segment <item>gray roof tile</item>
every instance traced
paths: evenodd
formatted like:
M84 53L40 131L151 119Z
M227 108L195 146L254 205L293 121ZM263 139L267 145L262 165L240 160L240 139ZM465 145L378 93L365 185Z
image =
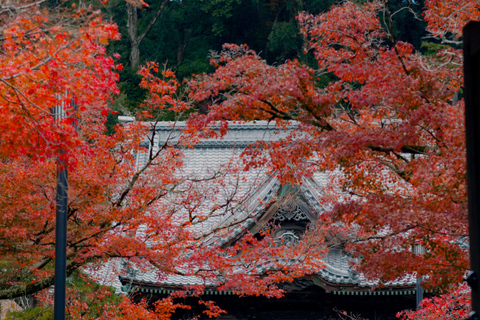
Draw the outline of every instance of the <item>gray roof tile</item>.
M219 215L210 217L205 221L192 226L193 231L199 233L208 233L213 227L230 225L237 220L244 222L228 229L233 232L228 238L221 234L215 234L208 237L205 241L211 245L220 245L239 234L243 229L251 226L255 216L261 213L266 206L275 196L281 186L277 178L268 176L264 170L257 169L248 171L240 171L235 175L228 175L224 177L224 181L230 181L233 185L228 185L219 189L217 194L203 203L200 211L207 212L215 205L215 201L220 201L236 191L234 198L236 202L235 214ZM229 123L230 130L223 139L214 139L202 140L196 148L183 150L185 156L183 168L177 172L179 177L192 178L200 178L209 176L219 171L222 165L238 163L240 154L246 146L258 140L276 140L286 137L286 133L275 128L273 124L265 121L258 121L254 123ZM333 284L351 284L363 287L376 286L378 281L367 280L364 275L353 272L350 265L351 259L340 250L331 250L325 258L325 268L318 271L318 275ZM147 284L178 287L189 285L197 285L204 284L211 287L215 284L199 277L161 274L155 269L142 272L131 268L123 271L121 278L124 282L133 281ZM319 213L329 209L318 201L330 179L330 175L336 173L315 173L312 179L305 179L299 189L310 207ZM157 146L166 142L174 144L178 141L179 129L186 124L179 122L177 128L172 129L172 123L158 123L156 129L156 140ZM389 285L396 286L411 285L415 283L414 277L406 277L397 281L392 281ZM147 152L143 152L137 155L137 167L147 162ZM96 271L102 277L114 271L108 264L103 268ZM199 187L207 194L212 186L206 183ZM118 278L111 282L117 289L120 283ZM233 187L238 186L238 190Z

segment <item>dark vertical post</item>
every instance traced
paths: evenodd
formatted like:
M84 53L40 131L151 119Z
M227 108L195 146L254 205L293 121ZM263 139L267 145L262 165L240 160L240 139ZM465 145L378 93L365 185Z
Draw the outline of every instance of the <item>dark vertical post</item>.
M422 286L421 283L423 279L422 277L417 275L416 284L416 309L420 311L420 303L423 299L423 293L424 291ZM422 244L418 244L414 246L413 250L416 255L424 255L425 253L425 248Z
M54 303L54 320L65 320L66 295L66 257L67 235L67 212L68 190L68 175L65 160L64 162L65 151L60 151L57 167L57 184L56 207L56 234L55 257L55 272ZM65 115L64 104L62 100L62 103L54 108L54 120L57 121L61 120Z
M66 262L67 218L68 183L68 173L64 161L59 160L57 170L57 188L56 211L56 237L55 260L55 279L54 302L54 320L65 320L66 282ZM63 151L60 156L64 155Z
M480 273L480 229L480 179L480 22L470 22L463 28L464 71L465 107L466 129L467 163L468 208L470 255L470 267L472 271L467 280L472 290L472 312L469 319L479 319L480 305L480 297L478 281L478 276Z
M420 304L423 299L423 287L421 286L422 278L423 277L418 277L416 280L416 306L417 310L420 310Z

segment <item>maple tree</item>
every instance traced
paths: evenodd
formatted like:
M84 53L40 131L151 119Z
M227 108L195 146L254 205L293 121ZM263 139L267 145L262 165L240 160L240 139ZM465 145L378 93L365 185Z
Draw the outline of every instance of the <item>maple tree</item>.
M91 127L92 131L99 132L99 127L95 120L106 108L105 101L116 91L115 84L117 77L114 72L114 64L112 58L108 57L103 46L111 39L117 38L118 34L114 25L103 22L98 13L88 8L79 8L70 16L70 20L63 21L65 15L46 15L45 9L37 6L44 1L10 1L1 6L2 24L0 28L2 33L1 40L2 47L1 82L0 92L2 100L1 125L2 135L1 154L5 157L11 157L29 155L35 159L55 155L60 148L68 149L78 147L81 143L70 126L57 125L50 117L50 109L54 106L60 104L59 95L66 100L71 100L74 94L79 111L68 110L69 114L74 114L80 127L85 126Z
M116 26L102 21L99 13L87 7L68 9L56 7L58 15L50 12L47 6L40 6L44 1L10 1L2 4L0 13L2 17L0 95L1 139L0 148L2 184L1 250L2 254L1 295L5 298L36 292L51 285L53 281L52 261L54 257L54 196L56 164L54 160L61 149L70 155L69 167L80 169L85 163L74 161L96 149L94 141L90 146L87 140L93 140L104 130L100 120L107 109L106 101L117 91L115 84L117 79L113 59L107 56L104 46L110 40L118 37ZM54 122L50 114L53 106L61 104L73 106L73 98L79 109L70 108L67 112L70 117L62 122ZM82 264L81 260L73 261L75 256L70 256L69 268L70 272ZM76 210L68 210L72 219ZM78 135L74 129L72 121L78 128Z
M363 259L355 268L369 278L378 279L383 283L415 273L424 277L425 287L446 287L461 280L468 267L466 170L465 165L464 102L455 98L462 84L461 51L453 44L460 39L461 28L466 20L478 18L478 4L472 1L440 1L426 1L425 16L431 34L448 45L434 56L423 56L409 44L394 38L392 15L384 1L371 1L361 5L347 1L320 15L301 14L298 18L306 41L306 50L312 52L318 62L318 69L312 69L294 60L277 66L270 66L246 46L226 45L221 53L211 59L217 70L211 75L201 75L189 82L192 99L211 102L209 110L190 119L191 127L224 120L276 120L275 125L281 127L294 120L298 127L283 141L260 144L262 148L249 148L243 154L246 169L264 166L287 182L298 183L319 171L330 171L334 177L330 186L325 188L322 201L332 206L330 213L322 218L335 224L324 224L336 230L321 230L325 234L342 234L346 250ZM427 250L423 256L414 254L413 247L420 244Z
M385 283L413 272L423 276L428 286L446 286L461 279L469 261L466 250L466 201L463 118L463 101L453 99L462 82L460 51L453 46L441 51L434 57L421 56L411 45L394 39L390 12L383 1L373 1L362 5L346 2L319 16L301 14L298 18L309 49L319 62L316 70L291 60L277 66L270 66L246 46L228 45L213 60L217 70L212 74L199 76L188 82L189 98L210 103L208 113L191 115L174 148L171 141L158 146L154 134L159 114L166 111L180 114L191 111L191 102L177 98L179 84L172 73L151 62L141 69L142 85L150 93L137 117L154 122L118 126L111 136L104 135L104 121L117 79L115 61L105 53L105 44L118 37L116 26L103 21L96 10L83 6L51 11L39 1L19 1L0 7L3 37L0 64L0 210L0 257L0 298L9 298L38 292L53 285L55 175L58 152L63 149L70 175L67 263L68 274L91 263L97 266L110 258L126 258L141 268L155 267L161 272L195 275L214 282L220 290L232 290L238 294L281 296L283 292L275 285L320 269L324 234L342 235L346 249L363 257L356 269ZM319 171L331 171L335 178L319 200L333 206L331 212L322 216L330 230L312 229L296 247L285 251L267 234L261 239L250 234L224 250L198 240L209 236L191 231L208 219L230 212L214 195L231 179L241 179L243 170L261 169L274 174L283 182L298 183ZM239 166L236 160L224 166L223 171L200 181L181 174L183 148L191 146L201 138L218 135L209 126L223 121L220 134L226 133L228 120L252 120L271 119L281 128L296 120L296 127L286 139L251 147L242 154L245 166ZM459 24L478 15L478 6L473 1L452 11L456 1L427 1L425 16L431 32L448 43L459 39ZM167 298L150 313L143 304L135 305L124 299L119 310L105 309L100 317L143 318L167 317L179 306ZM67 120L53 122L49 109L63 102L70 107ZM73 295L71 318L82 317L89 300L82 301ZM421 243L426 249L426 255L415 255L411 249ZM220 312L208 300L203 303L214 316ZM146 154L146 162L136 166L136 154ZM216 231L224 237L230 230L226 227ZM200 294L204 286L188 288ZM243 198L223 199L242 203ZM453 19L457 24L443 24Z
M251 235L227 249L208 246L198 239L210 235L193 232L193 226L201 225L206 219L228 213L232 204L240 204L245 200L235 194L224 200L229 206L217 200L208 211L201 211L202 204L217 198L227 179L241 179L241 172L233 163L212 176L194 179L181 174L183 156L181 147L187 147L198 141L199 134L185 131L177 142L167 141L160 145L154 136L157 116L163 112L174 112L178 115L189 110L192 105L177 98L178 83L171 71L159 71L157 64L151 63L139 70L144 79L141 84L150 94L138 114L138 119L154 122L140 122L117 127L112 135L105 135L105 121L112 95L118 92L115 60L107 55L105 45L118 37L117 26L103 21L98 11L84 5L51 9L39 2L17 1L3 11L0 68L0 124L2 132L0 146L0 223L2 227L0 231L0 298L5 299L43 292L45 304L51 303L45 290L53 285L54 278L56 158L60 157L68 168L69 178L67 256L67 275L87 267L94 270L111 258L124 258L142 269L155 268L161 273L180 273L214 281L220 288L233 289L239 294L281 296L282 292L275 284L309 272L320 263L309 250L319 251L307 243L288 253L273 244L272 238L267 233L260 241ZM151 311L124 298L119 308L107 306L90 317L129 319L166 318L179 306L170 299L163 300ZM69 290L68 315L73 319L90 316L85 313L93 300L107 297L112 294L108 289L98 289L87 295L73 288ZM60 104L66 106L67 118L53 122L50 109ZM202 301L208 315L215 315L221 312L212 302ZM293 259L303 262L296 267L284 262ZM138 154L145 155L145 163L137 163ZM224 226L217 231L225 234L229 226ZM269 267L264 270L256 269L259 264ZM195 289L198 296L202 289L200 285ZM183 217L178 212L189 213Z
M421 309L417 311L408 310L398 313L397 317L404 320L420 320L439 319L439 318L447 320L460 319L467 319L471 309L471 304L470 300L471 294L467 284L463 284L451 292L437 297L427 298L421 302Z

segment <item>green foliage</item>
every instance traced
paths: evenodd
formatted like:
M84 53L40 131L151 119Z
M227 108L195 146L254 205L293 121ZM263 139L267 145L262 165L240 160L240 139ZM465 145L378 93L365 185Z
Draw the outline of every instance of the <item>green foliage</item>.
M421 50L424 55L431 57L435 57L439 51L450 48L450 46L438 43L430 42L423 41L422 43L421 41Z
M423 0L418 0L414 1L408 0L391 0L387 3L392 17L394 38L398 41L403 41L412 44L417 50L420 49L422 38L426 36L426 23L423 19L422 15L422 11L425 5ZM381 17L382 21L383 17Z
M214 19L212 26L212 31L215 36L220 36L225 30L225 19L231 18L233 14L234 8L236 5L240 4L241 0L195 0L202 5L202 10L206 13L211 15Z
M49 320L53 319L53 307L49 306L45 307L38 306L38 307L31 308L24 311L18 312L9 312L6 317L5 320Z
M182 65L178 66L177 70L177 74L180 79L186 78L191 76L194 74L199 74L211 72L213 68L210 64L207 58L206 57L203 61L199 59L189 59L185 61Z
M80 272L76 271L67 280L67 308L68 312L78 308L78 304L82 304L88 307L88 313L83 316L84 319L100 319L105 309L113 309L123 301L121 297L116 295L114 288L103 286L92 280ZM53 306L48 305L46 306L38 306L18 312L10 312L7 316L6 320L49 320L53 319ZM75 305L70 305L71 301L75 301ZM73 295L75 298L71 299Z
M140 44L141 64L147 61L156 61L175 71L180 81L195 74L208 73L213 71L208 59L210 51L220 51L224 43L246 44L261 55L269 64L283 63L287 59L298 59L312 67L316 62L312 55L303 53L303 39L298 34L298 26L295 18L301 10L316 14L327 11L341 0L311 0L307 1L289 0L171 0L153 27ZM139 88L140 77L129 66L130 45L127 33L127 19L124 1L112 0L105 12L118 24L122 39L111 44L108 51L120 53L119 62L126 67L120 74L120 88L122 95L118 97L112 109L121 111L127 114L138 109L146 94L145 90ZM422 38L425 34L425 25L421 13L424 6L424 0L389 0L388 6L392 16L395 40L406 41L413 44L417 50L425 50L421 45ZM138 10L138 34L141 34L151 20L161 2L149 0L150 9ZM357 0L354 2L365 2L365 0Z
M313 14L317 14L328 11L333 6L342 2L338 0L311 0L309 1L303 1L305 2L299 1L299 2L303 4L303 6L299 8L300 10L305 11L306 11ZM298 1L293 1L291 1L295 3Z
M277 60L282 60L295 58L296 55L302 45L303 41L302 37L299 34L299 30L297 25L293 22L281 22L274 25L270 34L268 38L268 48L271 52L275 54Z
M119 87L121 91L125 96L121 101L121 109L117 107L112 109L117 110L124 110L128 112L131 112L137 109L145 98L146 98L147 92L146 90L139 87L141 80L141 76L136 73L137 72L127 67L120 73L120 78ZM120 103L120 102L117 102L117 106Z
M69 287L73 289L78 300L89 305L89 309L88 316L93 319L99 318L107 305L118 305L122 299L115 294L114 288L103 286L89 279L84 274L76 273L71 278L69 285ZM101 291L107 291L107 295L103 292Z

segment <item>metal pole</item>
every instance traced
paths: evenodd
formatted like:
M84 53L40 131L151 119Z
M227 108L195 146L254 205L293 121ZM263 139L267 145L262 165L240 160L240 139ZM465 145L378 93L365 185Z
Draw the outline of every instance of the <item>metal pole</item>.
M421 283L423 279L422 277L417 275L416 284L416 309L419 310L421 309L420 304L423 299L423 295L424 291L422 286ZM414 246L413 250L416 255L424 255L425 253L425 248L422 244L418 244Z
M416 280L416 306L417 310L419 310L421 309L420 304L423 299L423 288L421 285L422 277L418 277Z
M66 295L66 258L67 236L67 212L68 190L68 174L65 161L61 158L65 155L65 151L61 150L57 165L57 185L56 208L56 234L55 257L55 272L54 303L54 320L65 320ZM64 116L64 108L63 103L62 104L54 108L54 117L55 121L61 120Z
M55 278L54 301L54 320L65 320L66 294L66 269L67 223L67 211L68 189L68 173L64 161L59 160L57 170L57 188L56 211L56 237L55 260ZM61 155L65 153L62 151Z
M478 276L480 272L480 192L480 132L479 128L480 120L480 22L470 22L463 28L464 72L465 114L466 126L467 166L468 208L469 234L470 256L470 267L472 271L467 280L472 290L472 310L469 319L474 320L479 320L480 304L480 297L478 281Z

